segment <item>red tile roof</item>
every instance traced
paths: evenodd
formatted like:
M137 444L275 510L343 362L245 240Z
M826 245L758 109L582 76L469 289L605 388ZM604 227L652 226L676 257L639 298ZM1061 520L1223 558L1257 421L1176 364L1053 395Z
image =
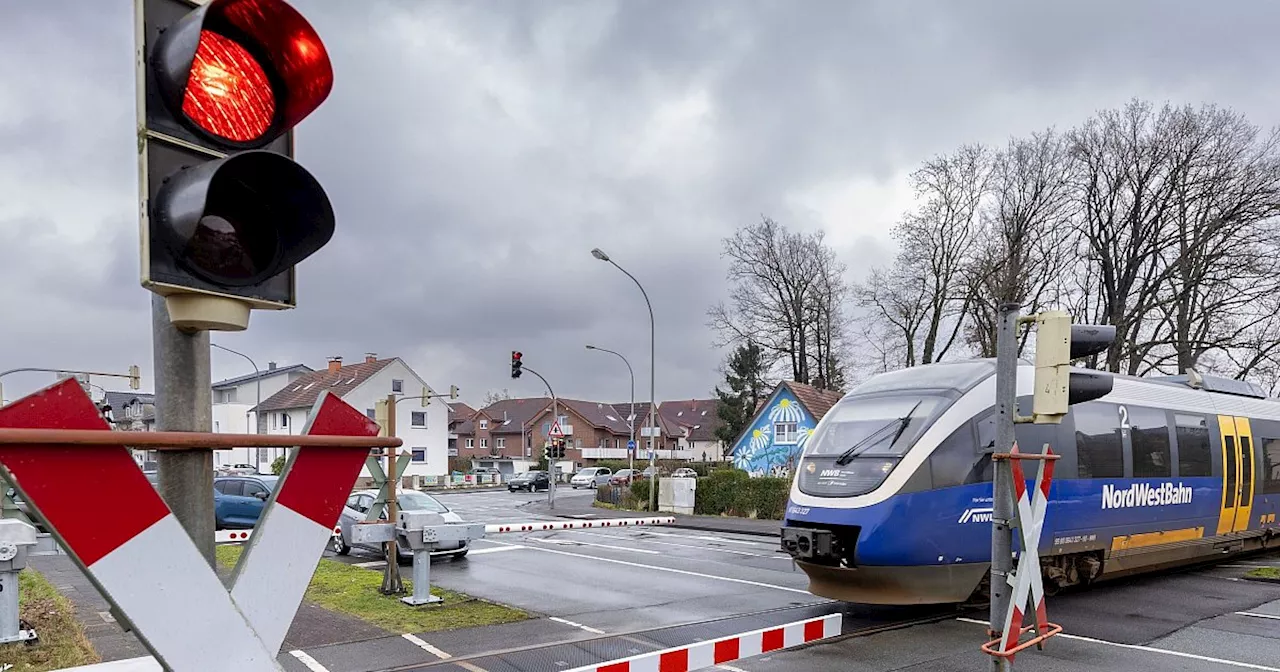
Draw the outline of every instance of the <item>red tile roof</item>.
M718 400L713 399L660 402L659 415L666 426L688 428L690 441L716 441L716 428L723 424L717 413Z
M261 403L259 410L270 411L309 408L316 402L322 392L326 390L341 397L353 390L396 359L390 358L342 366L336 372L330 372L327 368L307 373Z
M783 384L787 385L810 413L816 421L821 419L829 409L843 397L842 392L821 389L806 384L785 380Z

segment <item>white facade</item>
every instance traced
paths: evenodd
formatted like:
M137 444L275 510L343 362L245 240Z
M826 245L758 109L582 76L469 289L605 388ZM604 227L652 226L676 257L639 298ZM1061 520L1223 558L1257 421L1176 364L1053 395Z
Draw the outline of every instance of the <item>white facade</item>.
M212 428L215 433L258 434L256 414L250 410L259 402L259 383L261 387L260 397L263 401L281 390L289 383L307 373L307 369L290 367L285 369L267 369L260 378L247 380L234 385L218 386L212 390ZM214 451L215 466L238 464L256 464L261 473L270 473L271 462L278 456L286 454L286 449L270 448L259 450L255 448L238 448L234 449Z
M427 408L422 408L419 398L423 387L428 385L400 359L396 359L341 398L373 419L377 402L393 392L393 381L400 381L400 391L406 398L396 404L396 435L404 441L401 452L411 452L413 457L404 475L442 476L448 473L448 407L445 399L432 399ZM272 434L297 434L304 430L311 407L265 412L266 432ZM371 476L367 469L362 469L361 477Z

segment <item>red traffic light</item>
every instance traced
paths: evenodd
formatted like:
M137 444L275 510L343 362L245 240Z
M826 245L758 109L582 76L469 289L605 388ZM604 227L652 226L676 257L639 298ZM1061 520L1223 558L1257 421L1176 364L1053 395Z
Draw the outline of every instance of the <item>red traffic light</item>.
M231 148L255 148L268 144L301 121L325 100L333 87L333 70L323 43L305 18L282 0L212 0L162 31L150 58L159 91L167 107L193 132Z
M522 353L514 351L512 353L512 358L513 362L522 360Z

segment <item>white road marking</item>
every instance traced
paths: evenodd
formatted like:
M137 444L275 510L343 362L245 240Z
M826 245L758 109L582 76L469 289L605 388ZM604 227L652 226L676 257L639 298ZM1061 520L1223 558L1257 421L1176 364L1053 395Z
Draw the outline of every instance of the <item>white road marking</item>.
M353 563L352 566L356 567L369 569L374 568L380 568L385 565L385 561L380 560L378 561L371 561L367 562Z
M660 571L753 586L773 589L806 595L812 595L806 590L747 580L713 575L667 567L650 565L565 551L530 546L529 548L536 551L589 559L597 561L645 569Z
M776 560L791 560L790 556L776 555L766 555L731 549L675 543L639 538L630 538L630 540L640 543L644 543L701 550L714 552L718 552ZM568 532L593 536L618 539L617 536L579 530L572 530Z
M301 650L294 650L289 652L304 665L313 672L328 672L330 671L312 657Z
M1280 668L1189 653L1172 650L1140 645L1126 644L1082 636L1059 633L1056 637L1073 640L1106 645L1115 647L1156 653L1249 669L1258 670L1265 672L1280 672ZM955 620L989 627L989 621L960 617Z
M441 659L448 659L452 657L451 655L410 633L406 633L401 636L408 641Z
M601 635L606 634L604 631L587 626L558 617L549 617L549 620L585 630L585 631Z
M519 550L527 547L520 545L514 545L512 546L498 546L471 550L468 554L469 556L483 554Z
M718 666L717 665L717 669L727 670L729 672L746 672L746 671L736 667L726 664L722 664Z
M661 555L661 552L653 550L592 543L558 539L550 539L533 537L529 537L528 541L535 541L548 544L568 546L583 546L603 548L622 551L655 555Z
M774 546L775 544L766 542L734 539L705 535L693 535L656 532L646 529L643 533L658 536L672 537L686 539L694 539L727 543L732 543L746 545L763 545Z
M1259 618L1280 620L1280 615L1266 614L1262 613L1241 611L1234 614L1239 615Z

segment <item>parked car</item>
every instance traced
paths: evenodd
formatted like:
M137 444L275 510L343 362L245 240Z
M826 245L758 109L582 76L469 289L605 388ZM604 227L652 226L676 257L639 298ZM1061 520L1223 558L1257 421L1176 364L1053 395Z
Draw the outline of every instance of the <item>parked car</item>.
M612 472L611 468L604 467L588 467L581 470L570 479L570 484L573 489L577 489L581 487L596 487L610 483Z
M675 470L672 474L672 478L697 478L698 474L693 468L683 467Z
M247 475L258 475L258 468L253 465L240 463L221 467L217 470L226 476Z
M341 533L334 536L333 550L340 555L347 555L353 547L380 552L382 544L357 544L353 542L352 533L353 526L365 520L377 497L378 491L370 489L354 492L348 500L340 516L338 526ZM400 510L439 513L446 522L464 522L461 517L431 495L414 490L402 490L397 492L397 505ZM454 544L444 545L431 555L448 555L455 558L465 557L469 549L466 541ZM401 561L412 561L413 553L406 535L401 532L397 544L397 554ZM381 522L387 520L387 509L383 506L378 518Z
M509 491L526 490L530 492L535 492L538 490L549 490L550 484L548 472L539 470L533 470L515 476L507 482Z
M643 479L643 475L639 470L627 468L628 469L621 469L613 474L609 480L609 485L625 485L629 484L634 480L639 480Z
M279 480L277 476L227 476L213 479L216 529L241 528L252 528L257 522L271 494L274 490Z
M640 475L640 479L651 478L653 475L654 467L646 467ZM662 467L657 467L658 476L662 476L664 471Z
M489 467L482 467L471 470L471 475L494 475L496 476L501 475L499 470L497 468Z

